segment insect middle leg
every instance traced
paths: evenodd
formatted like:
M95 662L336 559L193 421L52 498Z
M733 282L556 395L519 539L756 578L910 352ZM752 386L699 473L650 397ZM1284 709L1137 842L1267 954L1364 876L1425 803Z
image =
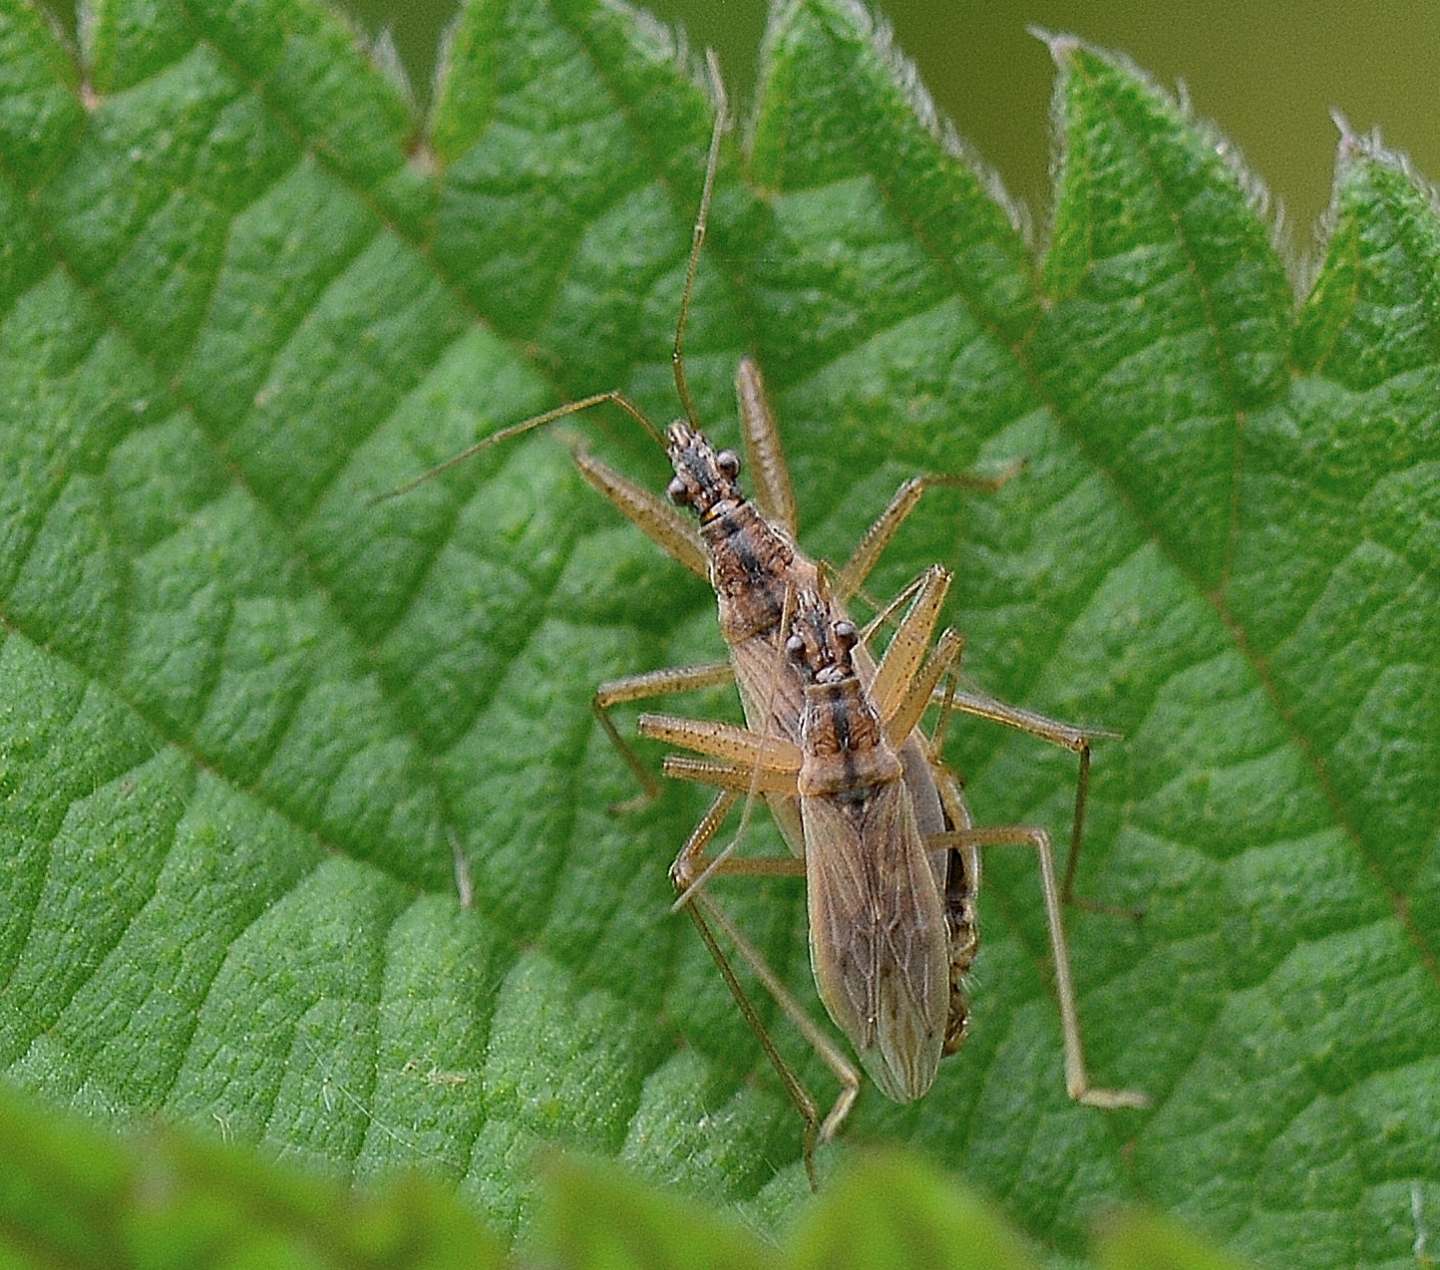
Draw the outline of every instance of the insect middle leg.
M926 837L926 849L957 851L947 883L947 905L968 904L970 934L974 933L973 899L979 880L979 847L1017 843L1034 847L1039 861L1064 1039L1066 1085L1071 1097L1086 1105L1109 1108L1149 1106L1149 1099L1141 1092L1091 1087L1086 1069L1072 977L1050 838L1043 829L1030 826L973 827L957 783L940 760L932 737L928 746L946 813L953 829ZM909 648L932 628L943 593L943 574L926 580L895 638L907 640L907 648L899 654L896 674L887 680L886 699L880 710L892 742L900 741L918 727L923 707L938 690L948 706L956 696L953 679L937 690L939 677L949 674L959 653L958 640L946 630L922 665ZM1054 728L1065 729L1082 741L1090 735L1032 714L1006 707L1035 731L1047 724L1046 740ZM957 877L953 865L959 864L963 884L952 896L950 884ZM952 926L958 911L951 907L952 941L964 935ZM957 950L952 947L952 968Z
M903 599L910 596L910 607L900 622L873 681L871 689L893 742L900 745L917 725L927 703L939 703L942 712L928 744L933 763L938 762L947 725L953 713L969 714L1012 728L1079 754L1079 767L1067 865L1060 892L1062 901L1090 911L1139 918L1139 910L1098 903L1074 894L1073 887L1079 857L1088 795L1092 741L1117 735L1105 730L1075 726L1008 704L983 693L959 690L951 662L957 666L964 643L949 630L943 633L926 659L925 654L948 587L950 574L934 566L920 575L867 628L866 634Z
M671 879L678 895L689 896L684 905L751 1030L755 1034L806 1126L802 1141L802 1156L811 1189L818 1189L814 1158L817 1144L830 1140L848 1115L861 1087L859 1073L838 1047L810 1017L761 954L704 888L695 888L695 881L710 871L723 875L759 877L804 876L804 861L792 858L756 859L732 857L715 863L706 858L705 851L736 801L736 792L722 790L690 835L671 867ZM715 936L715 928L723 932L783 1012L834 1075L842 1088L822 1122L816 1101L778 1049Z

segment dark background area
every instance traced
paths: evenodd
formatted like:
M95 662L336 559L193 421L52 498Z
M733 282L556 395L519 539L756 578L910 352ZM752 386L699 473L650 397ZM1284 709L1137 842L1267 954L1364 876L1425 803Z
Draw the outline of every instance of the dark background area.
M1048 213L1049 107L1053 69L1046 48L1026 32L1029 24L1070 33L1128 54L1171 90L1183 79L1197 113L1219 125L1285 210L1292 243L1308 249L1316 220L1327 205L1337 133L1329 114L1337 108L1362 132L1378 125L1387 144L1410 155L1423 176L1440 180L1440 136L1435 127L1436 96L1440 91L1440 6L1433 0L1385 0L1373 5L1344 0L1181 0L1165 4L1118 0L887 0L873 6L893 25L897 44L914 61L940 109L1041 224ZM651 0L646 7L663 21L683 25L693 48L715 46L741 112L753 96L757 50L765 24L767 0ZM429 101L439 38L456 11L458 0L333 0L371 35L388 28L423 105ZM73 5L54 6L73 22Z

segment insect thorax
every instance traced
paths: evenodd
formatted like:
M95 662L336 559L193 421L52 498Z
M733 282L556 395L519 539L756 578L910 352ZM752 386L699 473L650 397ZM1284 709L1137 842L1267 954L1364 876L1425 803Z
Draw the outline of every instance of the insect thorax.
M710 578L717 597L721 626L727 641L733 643L755 635L777 632L783 619L787 589L794 586L792 567L796 557L793 545L748 502L740 501L717 509L717 514L702 523L699 530L710 554Z
M802 795L830 795L862 794L876 786L901 780L901 763L885 739L876 716L854 677L839 682L807 685L805 692L805 713L801 728L805 753L797 787Z

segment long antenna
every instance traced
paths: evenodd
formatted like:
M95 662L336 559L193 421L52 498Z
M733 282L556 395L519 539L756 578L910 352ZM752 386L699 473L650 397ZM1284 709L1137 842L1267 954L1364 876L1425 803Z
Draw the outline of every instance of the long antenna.
M666 448L664 438L640 409L618 390L611 390L568 403L502 428L398 486L375 496L368 502L371 506L409 492L427 481L490 447L564 417L573 415L605 402L612 403L635 419L662 450Z
M715 119L711 137L700 204L692 236L692 242L676 328L672 357L675 383L679 399L690 424L699 430L700 424L684 368L684 339L701 250L705 239L722 137L728 122L728 102L714 49L707 49L706 60L715 103Z
M684 338L702 245L705 239L722 138L728 123L728 101L714 50L707 50L706 59L716 110L700 204L694 229L672 353L676 389L687 419L698 429L700 424L684 368ZM616 389L563 405L508 426L466 448L407 481L370 499L371 506L406 493L495 444L608 401L630 415L662 450L667 448L664 437L638 406Z

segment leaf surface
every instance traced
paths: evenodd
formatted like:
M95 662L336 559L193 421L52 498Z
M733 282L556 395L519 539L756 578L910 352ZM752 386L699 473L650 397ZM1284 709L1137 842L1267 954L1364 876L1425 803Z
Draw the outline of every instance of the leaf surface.
M0 3L0 817L0 1068L40 1097L122 1123L148 1113L208 1126L308 1168L360 1178L417 1163L442 1175L507 1234L532 1222L536 1146L582 1146L779 1227L804 1199L797 1120L686 923L668 920L665 868L702 806L684 789L633 821L604 810L631 790L587 703L602 678L719 653L710 595L581 487L554 435L513 444L378 507L367 500L492 429L567 398L619 386L662 421L674 411L669 349L709 127L709 101L663 32L633 12L585 0L467 5L427 119L326 10L291 0L98 3L77 61L23 3ZM718 439L736 438L730 380L742 351L761 359L792 462L806 546L840 559L903 478L1028 460L997 496L932 494L887 555L872 589L887 594L935 559L958 571L952 607L973 676L1007 700L1125 732L1098 755L1081 886L1097 898L1147 909L1140 926L1077 912L1069 923L1093 1078L1153 1094L1153 1112L1104 1115L1066 1100L1035 865L1018 852L988 860L974 1038L923 1102L900 1108L867 1091L846 1140L907 1139L998 1196L1039 1247L1077 1256L1096 1213L1135 1200L1164 1209L1272 1265L1379 1264L1409 1255L1417 1212L1439 1211L1440 889L1434 792L1440 770L1437 224L1426 189L1378 145L1342 137L1331 228L1316 280L1298 306L1251 186L1217 139L1117 58L1055 38L1060 166L1049 244L1038 261L984 174L937 126L912 75L862 11L839 0L797 0L775 10L745 165L727 148L689 339L691 382ZM983 823L1037 822L1063 841L1075 779L1070 755L968 722L951 750ZM809 993L801 894L778 882L733 891L732 911L790 981ZM622 415L573 430L655 489L666 465ZM824 1097L829 1078L779 1027L780 1044ZM734 713L718 692L684 707Z

